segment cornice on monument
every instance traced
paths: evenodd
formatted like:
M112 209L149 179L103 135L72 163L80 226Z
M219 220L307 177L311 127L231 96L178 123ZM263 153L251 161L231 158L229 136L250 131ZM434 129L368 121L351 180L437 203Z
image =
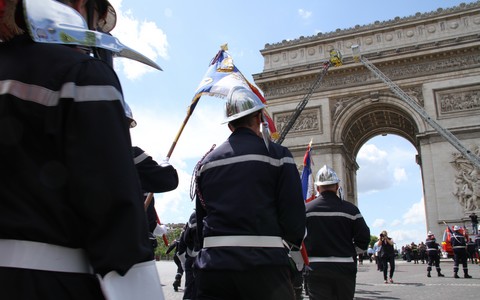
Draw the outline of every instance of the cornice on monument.
M417 22L423 22L427 20L435 19L443 17L452 16L463 13L467 10L480 8L480 1L476 1L469 3L462 3L457 6L445 9L440 8L434 11L424 13L418 12L415 15L402 17L397 16L394 19L382 21L376 21L372 23L364 25L355 25L354 27L343 29L336 29L335 31L324 33L319 33L315 35L305 37L305 35L293 40L284 40L281 42L271 44L269 43L265 44L265 49L261 50L262 53L266 53L270 50L299 46L312 41L314 42L320 39L324 40L341 36L353 35L357 35L362 33L375 31L379 30L383 30L387 27L401 26L405 24L409 24Z
M463 44L457 47L452 47L448 52L444 49L435 52L431 51L420 52L417 56L409 55L399 55L395 57L385 57L382 55L372 55L367 56L384 74L392 80L396 81L404 79L435 75L471 69L480 67L480 38L476 44L466 48ZM262 89L266 98L273 103L276 101L281 101L281 98L304 95L312 85L317 78L321 64L318 64L316 71L312 66L311 71L297 71L293 70L288 74L277 75L269 78L257 77L254 82ZM367 83L381 82L378 78L363 66L359 62L337 68L331 67L327 74L317 88L315 92L322 92L337 89L342 89L352 87L363 86Z
M307 37L301 37L297 39L274 44L267 44L261 52L264 57L264 69L262 73L253 75L255 81L261 82L270 77L280 76L293 72L305 72L321 68L324 61L328 59L330 49L338 49L344 55L344 64L353 64L350 47L354 44L359 44L364 56L377 55L385 56L404 54L442 47L477 41L480 37L480 0L469 4L464 4L448 9L441 9L428 13L418 13L413 16L395 19L371 24L342 30L338 29L334 32Z

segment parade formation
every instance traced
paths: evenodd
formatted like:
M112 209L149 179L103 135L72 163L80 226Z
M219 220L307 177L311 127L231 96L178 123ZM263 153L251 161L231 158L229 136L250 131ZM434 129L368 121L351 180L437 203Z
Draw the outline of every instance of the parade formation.
M400 252L387 232L372 233L358 207L346 199L344 181L330 165L324 164L314 176L311 169L310 144L305 153L303 171L300 175L291 151L281 144L331 66L341 67L343 58L339 50L331 49L318 77L293 112L279 134L267 110L267 101L260 90L246 79L234 63L227 44L221 45L196 91L183 122L164 160L158 162L140 147L132 144L131 132L137 123L124 95L113 65L113 57L128 58L162 71L157 63L122 43L109 33L116 25L116 12L109 0L0 0L0 202L0 294L6 299L31 300L60 299L97 300L168 299L166 287L185 299L269 299L273 300L326 299L354 299L357 292L357 279L365 258L377 267L379 284L390 286L397 284L396 261L425 265L423 277L449 277L442 272L442 259L453 258L452 279L472 279L468 265L477 268L480 242L476 213L470 215L472 231L460 225L447 226L441 242L430 230L424 242L405 245ZM224 122L231 134L204 154L193 170L191 192L195 206L178 237L168 240L167 229L156 212L154 194L176 190L179 184L179 174L169 160L202 95L222 98L225 103ZM353 45L354 59L365 66L478 168L480 158L467 150L455 136L438 124L407 94L360 54L358 45ZM159 241L165 244L175 266L169 286L154 258Z

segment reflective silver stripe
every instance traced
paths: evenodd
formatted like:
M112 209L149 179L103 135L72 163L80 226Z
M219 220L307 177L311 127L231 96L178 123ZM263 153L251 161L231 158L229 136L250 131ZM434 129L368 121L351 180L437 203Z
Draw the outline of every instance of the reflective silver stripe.
M21 240L14 240L0 239L0 266L5 267L29 269L49 271L59 272L80 273L93 273L87 257L83 249L79 249L69 248L51 244Z
M187 254L191 257L196 257L198 255L199 251L195 251L191 249L187 248L186 250Z
M281 238L276 236L215 236L211 237L205 237L203 246L204 248L217 247L267 247L284 248L284 246Z
M353 257L337 257L331 256L329 257L309 257L309 262L334 262L349 263L353 263L354 261Z
M22 100L33 102L46 106L57 106L60 98L71 98L75 101L89 102L90 101L104 101L121 100L123 103L123 96L114 86L94 86L90 85L82 86L77 86L72 82L65 83L62 87L60 91L54 91L41 86L29 84L13 80L0 81L0 95L6 94L10 94Z
M249 161L257 161L267 163L273 166L278 167L282 166L284 164L296 164L292 157L285 157L280 159L276 159L265 155L249 154L250 155L245 155L227 158L214 161L207 163L203 165L199 173L200 175L204 171L213 168L226 165L232 164Z
M143 153L139 155L134 158L134 164L137 164L141 162L150 156L145 152L143 152Z
M466 248L466 246L455 246L452 248Z
M347 213L339 212L310 212L305 215L308 217L344 217L353 220L360 219L364 217L360 214L360 213L356 215L351 215Z

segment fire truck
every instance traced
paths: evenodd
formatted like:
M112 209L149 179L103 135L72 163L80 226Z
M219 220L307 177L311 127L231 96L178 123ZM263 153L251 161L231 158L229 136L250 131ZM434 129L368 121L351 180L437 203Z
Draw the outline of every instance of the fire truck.
M447 226L443 234L442 242L441 244L442 250L442 254L443 258L453 258L454 254L453 249L451 243L451 231L450 231L448 226ZM462 226L459 232L463 235L465 236L466 241L468 241L469 237L467 230L463 227Z

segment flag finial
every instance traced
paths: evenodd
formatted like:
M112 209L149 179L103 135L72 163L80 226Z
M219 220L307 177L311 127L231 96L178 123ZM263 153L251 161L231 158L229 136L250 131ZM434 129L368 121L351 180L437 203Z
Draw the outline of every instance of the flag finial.
M223 44L220 46L221 50L228 51L228 43L224 43L226 44Z

